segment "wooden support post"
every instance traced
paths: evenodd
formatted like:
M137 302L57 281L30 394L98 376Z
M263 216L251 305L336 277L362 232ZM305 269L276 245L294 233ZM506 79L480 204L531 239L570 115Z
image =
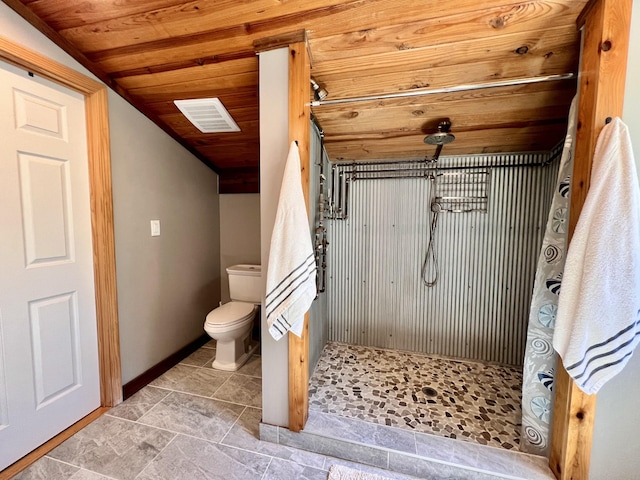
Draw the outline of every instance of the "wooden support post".
M569 235L571 239L589 189L593 158L597 138L608 117L621 116L623 106L632 0L593 0L588 3L578 19L578 27L583 29L583 47L579 83L579 99L574 170L572 178ZM555 398L549 464L557 479L588 479L596 401L596 396L583 393L570 378L560 361L555 383Z
M302 185L307 211L309 211L309 162L310 122L310 65L306 42L298 42L289 45L289 142L297 141L300 153ZM289 356L289 431L298 432L304 428L308 416L309 348L308 330L309 314L304 317L304 327L301 339L290 332L288 336Z

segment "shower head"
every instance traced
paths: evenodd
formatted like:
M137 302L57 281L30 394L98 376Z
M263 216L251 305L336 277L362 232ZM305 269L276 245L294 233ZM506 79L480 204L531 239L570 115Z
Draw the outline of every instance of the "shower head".
M453 142L455 140L455 136L448 132L451 126L451 122L447 120L440 122L438 126L438 132L430 135L424 138L424 143L435 145L439 145L439 146Z
M314 97L316 101L320 101L327 97L328 95L328 91L317 83L314 78L311 77L310 80L311 85L314 93Z

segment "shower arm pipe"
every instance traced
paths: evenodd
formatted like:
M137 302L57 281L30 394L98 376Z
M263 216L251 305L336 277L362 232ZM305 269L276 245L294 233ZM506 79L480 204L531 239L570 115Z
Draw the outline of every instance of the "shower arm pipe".
M443 147L443 145L444 144L440 143L436 145L436 150L434 154L431 158L427 158L425 161L428 163L436 163L439 158L441 154Z
M387 94L327 100L315 101L310 102L311 107L335 104L398 98L448 93L469 91L481 89L521 85L553 81L575 79L575 73L568 73L566 74L556 74L544 76L530 77L474 84L468 84L449 87L421 90L416 90Z

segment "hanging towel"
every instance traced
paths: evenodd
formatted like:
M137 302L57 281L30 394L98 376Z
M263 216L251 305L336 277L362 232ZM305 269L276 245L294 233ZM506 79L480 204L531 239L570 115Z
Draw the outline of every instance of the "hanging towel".
M628 130L621 119L617 118L603 128L596 145L590 188L568 250L557 314L553 345L562 358L566 370L580 388L587 394L595 393L624 367L640 340L640 195L637 176Z
M266 288L265 311L270 334L278 341L289 330L301 337L304 322L304 314L310 307L316 295L316 267L306 206L301 183L299 150L296 143L292 141L285 167L276 216L270 247Z

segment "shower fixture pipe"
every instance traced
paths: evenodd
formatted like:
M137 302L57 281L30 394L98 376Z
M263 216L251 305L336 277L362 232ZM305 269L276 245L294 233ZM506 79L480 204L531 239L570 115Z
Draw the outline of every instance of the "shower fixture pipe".
M379 173L414 173L414 175L406 176L406 178L414 178L422 176L417 173L425 173L438 171L457 170L472 170L476 169L522 167L543 167L550 164L546 162L532 162L526 163L522 162L513 164L499 165L490 165L452 166L441 166L437 167L429 166L421 166L419 165L414 168L391 169L369 170L360 170L356 169L348 170L343 169L349 166L353 168L351 163L342 168L342 172L347 175L350 175L352 180L380 179L387 178L405 178L399 175L397 176L379 177L373 176Z
M326 177L324 173L324 132L316 118L312 114L311 121L318 134L319 140L319 154L316 159L316 164L318 167L318 175L319 179L318 186L318 200L317 204L315 236L314 248L317 271L316 275L317 299L319 293L324 293L326 289L326 283L327 249L329 243L327 239L327 230L324 224L326 205L325 191L326 187Z
M565 74L558 74L543 76L531 77L474 84L459 85L457 86L423 90L416 90L396 93L338 99L328 100L317 100L310 103L311 106L317 106L365 101L408 97L417 96L468 91L481 89L520 85L561 80L568 80L576 77L572 72Z

